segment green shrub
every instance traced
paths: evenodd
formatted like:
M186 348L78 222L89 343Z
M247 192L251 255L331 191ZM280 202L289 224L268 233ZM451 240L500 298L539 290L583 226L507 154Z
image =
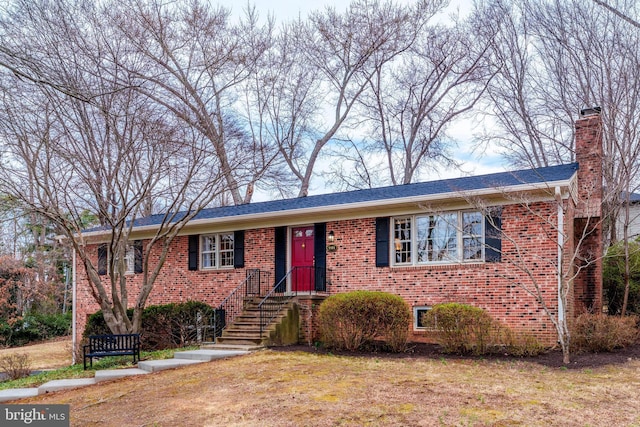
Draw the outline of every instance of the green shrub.
M405 351L407 344L411 319L411 310L401 297L383 292L360 291L331 295L321 305L319 309L319 329L322 341L328 348L343 349L351 351L368 349L375 345L376 341L381 341L385 343L386 349L395 352Z
M624 283L625 259L624 242L619 242L608 248L603 264L603 290L608 303L608 309L610 314L620 314L623 304L625 284ZM640 314L640 242L636 241L629 241L629 267L630 265L629 290L627 308L628 313Z
M93 335L97 335L110 334L111 332L104 319L103 312L99 310L88 317L86 325L83 334L84 338ZM133 309L129 309L127 311L127 315L130 319L133 314Z
M32 342L40 341L50 339L55 337L69 335L71 327L71 312L64 314L44 314L35 312L29 313L23 317L16 320L10 324L6 322L0 323L0 330L2 344L8 346L22 346Z
M145 308L142 315L141 336L141 345L143 349L148 351L182 347L197 342L202 342L208 333L207 329L214 316L215 310L205 303L194 301L151 306ZM101 310L89 316L84 333L84 339L91 335L110 334L111 332L104 319ZM130 319L133 314L133 309L128 309L127 314Z
M445 303L436 305L424 315L423 323L430 329L435 330L435 337L445 352L463 354L469 353L478 354L483 354L487 353L495 335L497 326L489 314L482 309L467 304L453 303Z
M2 347L6 347L10 346L11 337L12 333L12 329L10 325L8 324L6 320L2 319L0 319L0 348Z
M204 303L195 301L184 302L186 303L151 306L145 309L142 317L143 345L146 350L157 350L181 347L194 343L203 341L206 328L214 316L215 310L210 306Z
M572 350L579 352L609 352L619 348L624 348L637 342L639 335L638 326L638 317L634 316L611 316L604 314L593 314L585 313L576 318L572 328L572 333L571 346Z
M70 311L65 314L55 314L35 313L25 316L25 321L28 321L32 330L41 336L41 339L47 339L56 337L69 335L71 332L71 323L72 317Z
M545 348L536 337L530 334L521 332L515 332L511 329L502 325L499 329L499 338L494 342L499 343L491 345L488 351L492 351L492 347L496 347L495 350L500 350L509 355L517 357L531 357L540 355L546 350Z

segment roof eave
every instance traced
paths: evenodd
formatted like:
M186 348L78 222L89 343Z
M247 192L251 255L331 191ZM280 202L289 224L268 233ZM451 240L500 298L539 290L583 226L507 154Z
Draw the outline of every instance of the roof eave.
M332 213L334 218L341 213L354 213L353 217L371 216L373 207L378 217L387 208L390 212L392 207L441 203L456 200L472 204L469 200L473 198L492 198L509 202L509 195L518 194L539 193L537 200L542 196L552 199L556 187L569 189L571 184L577 178L575 173L571 178L563 180L497 187L463 191L454 191L443 193L349 203L337 204L318 207L312 207L259 213L192 220L184 229L197 229L212 225L237 224L254 224L259 227L282 222L286 218L290 223L292 218L298 218L303 219ZM137 235L149 235L158 229L158 224L135 227L132 231ZM84 233L85 237L94 238L106 235L109 230ZM568 195L568 191L563 192ZM319 208L322 212L318 213Z

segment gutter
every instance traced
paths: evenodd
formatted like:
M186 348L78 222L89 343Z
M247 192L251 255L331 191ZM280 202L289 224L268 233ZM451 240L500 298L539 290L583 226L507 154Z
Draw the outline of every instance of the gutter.
M388 199L310 207L239 215L200 219L189 221L189 226L194 227L206 225L221 224L232 222L251 222L256 220L275 219L287 219L307 215L317 215L320 209L323 213L357 210L366 210L372 208L381 208L404 204L417 204L456 199L462 199L466 196L480 197L492 195L502 195L510 193L551 190L553 188L569 187L576 177L575 173L570 179L566 180L501 187L488 188L477 190L462 190L453 192ZM159 223L145 226L134 227L132 231L137 233L151 232L157 230ZM83 234L87 237L98 237L109 233L109 230L101 230Z

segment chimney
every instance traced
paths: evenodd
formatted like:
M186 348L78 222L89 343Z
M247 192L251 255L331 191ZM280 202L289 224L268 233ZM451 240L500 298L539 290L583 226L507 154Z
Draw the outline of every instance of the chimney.
M603 170L603 135L600 106L581 110L580 117L575 124L575 156L578 163L578 201L576 205L573 226L575 250L580 253L577 262L581 269L574 279L574 316L586 311L599 313L603 307L602 264L603 255L602 226Z
M578 203L576 217L585 218L600 218L602 211L603 185L603 169L602 134L601 107L593 107L580 110L580 117L575 124L575 159L579 163L578 176Z

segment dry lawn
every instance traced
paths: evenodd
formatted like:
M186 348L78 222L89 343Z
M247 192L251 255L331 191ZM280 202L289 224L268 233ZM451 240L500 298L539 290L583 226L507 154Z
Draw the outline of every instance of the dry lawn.
M245 356L105 383L80 389L60 392L21 401L25 403L71 404L71 426L344 426L468 426L640 426L640 360L589 370L571 370L548 368L533 363L464 360L402 359L375 359L265 350Z
M30 365L31 369L37 370L46 369L54 369L69 366L72 361L72 354L71 350L72 346L70 337L66 337L44 343L34 344L22 347L8 348L0 349L0 357L16 354L21 354L25 353L29 355Z

